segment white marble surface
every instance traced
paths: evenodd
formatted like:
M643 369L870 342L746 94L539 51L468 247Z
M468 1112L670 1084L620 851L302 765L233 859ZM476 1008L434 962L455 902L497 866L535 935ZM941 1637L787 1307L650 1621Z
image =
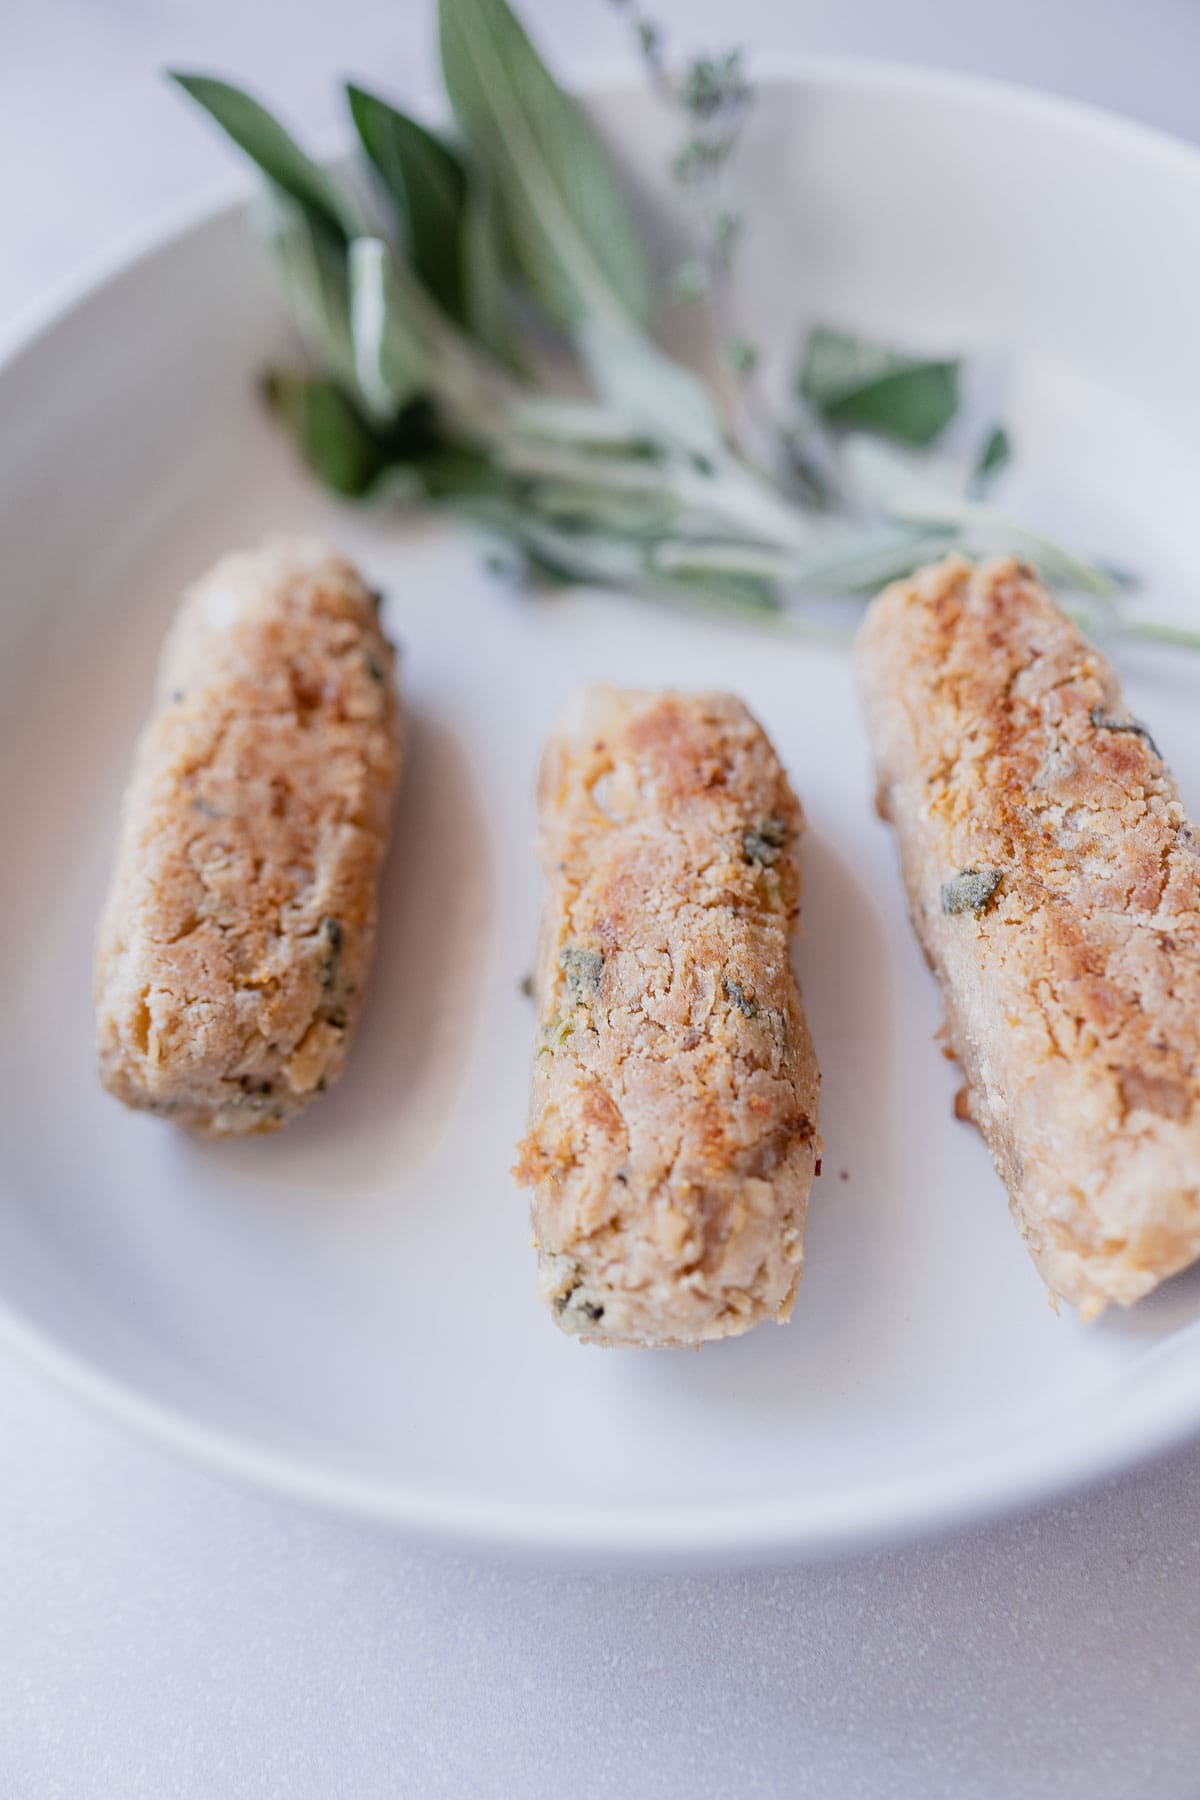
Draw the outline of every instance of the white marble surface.
M7 1800L161 1800L165 1796L299 1800L536 1800L556 1794L687 1800L803 1795L808 1800L1129 1800L1190 1800L1200 1793L1200 1447L1032 1519L853 1563L757 1575L636 1578L517 1570L423 1551L229 1487L138 1443L0 1354L0 1429L6 1449L0 1487L0 1794ZM88 258L228 176L216 142L165 93L155 71L166 60L228 69L262 85L316 134L334 128L333 72L364 73L413 99L430 85L429 13L419 0L0 0L0 332ZM1199 138L1200 8L1188 0L842 0L739 0L736 31L764 51L840 51L971 68L1077 94ZM526 9L569 68L618 56L623 40L603 0L532 0ZM658 11L698 43L727 41L731 8L714 0L663 0Z

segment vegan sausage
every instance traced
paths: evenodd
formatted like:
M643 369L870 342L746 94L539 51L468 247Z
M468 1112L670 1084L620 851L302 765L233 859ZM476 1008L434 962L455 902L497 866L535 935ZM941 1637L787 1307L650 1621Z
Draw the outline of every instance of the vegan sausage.
M188 593L163 646L156 711L142 735L126 800L114 874L98 932L96 988L99 1069L104 1086L125 1103L215 1135L278 1128L339 1077L363 1000L376 927L377 885L399 769L400 733L392 650L380 629L377 602L350 564L320 544L294 540L227 557Z
M1112 1303L1130 1304L1200 1255L1200 845L1156 743L1126 709L1112 668L1058 608L1030 570L1012 559L979 565L955 557L888 588L875 602L859 634L857 664L878 771L880 811L895 827L914 927L942 987L950 1041L966 1073L965 1108L981 1129L1010 1195L1013 1215L1048 1286L1090 1318Z
M788 952L800 905L795 848L803 824L800 806L763 731L738 699L726 694L691 696L595 688L575 703L547 746L540 779L541 856L547 883L535 981L540 1007L529 1130L520 1150L517 1177L531 1188L541 1294L563 1330L585 1341L625 1345L688 1345L745 1331L764 1319L787 1319L800 1275L805 1211L820 1149L817 1133L818 1069Z

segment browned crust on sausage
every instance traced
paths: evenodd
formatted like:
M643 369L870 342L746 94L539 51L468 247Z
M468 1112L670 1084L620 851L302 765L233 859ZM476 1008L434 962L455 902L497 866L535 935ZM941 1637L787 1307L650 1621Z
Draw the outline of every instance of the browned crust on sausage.
M104 1085L127 1104L209 1133L274 1130L339 1078L364 995L376 926L376 888L399 766L399 718L391 650L380 628L375 601L350 564L319 545L298 542L226 558L188 594L163 648L157 712L143 732L125 805L115 872L98 933L96 984L99 1067Z
M532 1187L542 1295L564 1329L590 1342L688 1345L746 1330L764 1318L786 1318L800 1273L804 1214L819 1147L816 1131L818 1072L788 952L800 901L795 851L803 816L770 743L740 701L728 695L645 694L591 689L548 744L540 782L541 854L547 885L536 980L541 1008L529 1131L521 1147L517 1178Z
M1093 1316L1111 1301L1127 1305L1200 1254L1200 849L1171 775L1150 739L1125 711L1115 674L1023 565L1007 559L978 566L955 557L887 590L870 609L856 654L877 763L882 809L896 827L914 924L943 988L951 1039L968 1075L970 1106L1010 1192L1015 1217L1050 1288ZM942 885L963 870L1000 872L996 890L977 912L947 913L941 899Z

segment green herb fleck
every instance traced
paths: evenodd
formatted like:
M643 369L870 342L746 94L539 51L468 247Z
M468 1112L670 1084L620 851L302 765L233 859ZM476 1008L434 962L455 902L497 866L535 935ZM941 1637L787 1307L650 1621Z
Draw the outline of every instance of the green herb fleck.
M572 1033L574 1028L572 1019L557 1014L543 1029L540 1043L535 1053L535 1058L545 1054L553 1054L566 1040Z
M724 992L731 1005L748 1018L754 1018L759 1012L758 1004L746 991L740 983L726 975L723 981Z
M320 922L319 933L322 949L322 957L318 970L318 977L322 987L328 989L333 985L344 940L343 926L337 918L325 915Z
M1003 878L1003 870L990 868L982 870L965 869L954 876L941 887L941 908L946 915L960 915L968 912L978 914L984 910L996 892Z
M573 1005L586 1004L597 992L603 967L603 954L598 950L584 946L566 945L560 954L559 965L565 975L569 999Z
M572 1287L557 1296L554 1301L555 1310L561 1316L569 1306L572 1312L581 1314L591 1322L597 1322L604 1317L605 1308L603 1304L584 1299L576 1300L575 1296L581 1292L582 1283L576 1282Z
M786 820L779 816L773 815L762 820L760 824L743 832L742 843L745 860L749 863L770 867L777 863L781 853L787 843L788 831Z

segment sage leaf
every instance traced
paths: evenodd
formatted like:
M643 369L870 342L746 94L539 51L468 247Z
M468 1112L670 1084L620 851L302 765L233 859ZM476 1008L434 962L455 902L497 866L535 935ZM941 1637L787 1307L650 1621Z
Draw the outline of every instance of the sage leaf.
M460 247L467 190L467 174L457 155L430 131L383 100L350 83L346 91L352 117L360 142L394 207L400 228L403 247L412 270L450 316L461 319L463 298Z
M401 258L395 258L383 240L365 237L354 240L349 256L351 322L357 385L375 416L385 420L421 393L438 401L450 423L472 443L493 440L499 431L504 394L502 380L436 305Z
M864 431L850 431L839 442L839 466L853 493L893 519L912 517L915 523L961 524L964 514L974 504L963 497L960 474L953 465L931 454L917 456L912 450L879 439Z
M352 243L349 260L350 315L355 372L358 387L375 417L387 421L412 399L432 389L436 352L408 304L397 274L397 266L382 240L363 237Z
M483 496L467 509L474 520L521 547L537 572L552 581L630 587L645 573L644 550L637 542L612 533L587 529L576 529L546 521L514 499Z
M331 176L302 150L287 131L258 101L241 89L216 78L180 71L167 71L170 78L198 103L276 186L305 209L312 219L338 239L348 239L366 228L357 209Z
M473 175L467 186L460 223L459 252L461 275L461 302L458 316L469 336L482 348L512 369L521 369L523 362L513 318L510 288L502 250L495 197L490 184L480 175Z
M268 189L259 197L250 213L254 227L275 261L286 298L305 344L315 359L345 387L356 389L356 362L352 338L346 254L342 242L314 223L311 212L279 189Z
M799 394L831 423L856 425L922 448L932 442L952 420L959 405L959 361L914 357L863 336L819 325L810 332L798 380Z
M776 572L755 564L752 547L743 547L750 553L740 559L733 554L723 555L721 545L716 545L705 555L705 546L666 539L652 546L647 558L647 571L656 576L668 577L684 590L695 589L740 609L776 612L782 607Z
M618 409L550 393L529 392L511 404L506 415L510 429L518 436L621 455L634 455L648 452L647 432Z
M641 423L654 436L670 440L707 465L721 458L725 448L721 422L710 390L696 373L670 358L641 333L594 319L583 324L576 335L584 363L601 398L626 416Z
M773 619L790 631L794 623L782 615L777 592L771 582L716 569L707 574L695 568L683 580L657 565L654 546L618 531L613 533L587 526L574 527L543 518L519 497L486 496L460 509L489 531L496 532L522 552L531 571L549 582L609 587L634 591L687 611L736 612Z
M885 584L911 574L916 568L945 555L955 542L954 529L863 528L844 529L830 536L812 555L797 559L791 580L798 589L810 593L843 594L873 593Z
M370 490L391 458L335 382L301 372L278 370L270 372L263 383L268 402L297 444L306 461L322 481L336 493L360 498Z
M569 328L595 316L614 323L643 322L649 314L649 278L645 254L610 157L577 101L560 90L506 0L438 0L441 59L446 90L476 162L494 181L517 274L535 302L556 322Z
M492 187L479 172L470 171L456 151L428 129L382 100L351 84L346 91L359 138L391 200L400 226L403 249L412 270L449 317L464 328L480 346L513 368L521 364Z
M507 430L495 450L497 462L517 476L600 487L608 494L643 498L654 493L682 505L684 501L680 487L662 459L636 454L624 456L603 448L595 449L567 440L531 433L519 435ZM518 416L524 413L524 405L518 402Z
M522 493L525 504L553 522L623 534L632 538L649 539L675 528L677 508L653 490L645 494L613 492L598 484L591 486L572 481L540 480L523 485Z
M514 486L510 477L486 454L473 454L447 449L433 457L424 472L430 493L437 499L454 503L465 500L472 503L482 499L513 501Z

